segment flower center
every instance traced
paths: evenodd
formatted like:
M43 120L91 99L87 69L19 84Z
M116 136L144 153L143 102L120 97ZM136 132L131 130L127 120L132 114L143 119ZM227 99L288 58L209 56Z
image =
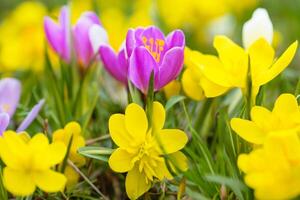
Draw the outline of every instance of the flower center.
M155 60L156 62L160 62L161 56L161 54L164 49L165 42L162 39L148 38L144 36L142 37L142 41L144 45L149 51Z
M1 107L3 112L8 112L10 109L10 105L8 104L2 104L2 106Z

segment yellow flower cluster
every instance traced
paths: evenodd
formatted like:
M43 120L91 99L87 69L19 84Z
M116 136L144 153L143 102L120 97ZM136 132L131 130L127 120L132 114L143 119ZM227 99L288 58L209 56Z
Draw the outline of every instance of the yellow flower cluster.
M299 134L300 126L300 112L297 100L292 94L283 94L276 100L274 108L272 111L260 106L256 106L251 109L251 120L247 120L236 118L231 119L231 126L238 135L247 141L256 145L253 151L248 154L241 154L238 158L238 166L245 174L245 181L247 185L254 189L256 199L289 199L295 197L300 194L299 183L300 185L300 140Z
M183 88L187 95L196 100L200 100L206 97L215 97L223 94L233 88L240 88L245 93L247 93L248 83L251 82L251 93L252 101L254 102L260 87L273 79L277 76L289 65L297 50L298 42L296 41L291 45L288 48L279 58L275 59L275 52L271 45L263 38L256 40L248 49L244 49L236 44L228 38L224 36L216 36L214 40L214 45L219 55L218 57L213 55L206 55L196 51L186 50L185 53L187 69L184 72L182 80Z
M153 102L153 113L151 125L150 127L148 121L145 111L138 105L134 103L128 105L124 114L115 114L110 117L109 122L109 129L112 139L118 147L113 153L109 159L109 166L116 172L122 173L127 172L126 181L125 185L127 194L130 199L136 199L150 189L152 182L156 179L160 180L167 179L171 179L172 177L167 167L166 161L163 156L168 156L169 158L168 163L173 171L181 170L183 171L187 169L187 159L183 153L179 151L184 147L188 140L187 135L182 131L178 129L163 129L165 118L165 111L163 106L158 102Z

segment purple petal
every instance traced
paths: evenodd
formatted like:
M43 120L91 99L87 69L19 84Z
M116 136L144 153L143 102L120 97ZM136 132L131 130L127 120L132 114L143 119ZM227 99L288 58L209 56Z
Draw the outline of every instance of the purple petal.
M157 64L156 62L150 53L145 47L141 46L142 47L136 47L133 51L131 58L130 56L129 67L129 77L132 83L145 94L147 93L149 81L150 80L151 72L156 69L157 69Z
M44 20L44 28L46 36L48 42L56 53L64 60L67 62L70 62L70 24L68 7L64 6L61 10L59 18L59 24L55 22L49 17L45 17Z
M122 82L125 84L127 84L127 71L128 66L126 58L124 49L118 54L120 55L116 55L112 48L106 45L102 45L101 47L100 45L99 53L102 60L105 68L113 77Z
M182 49L185 45L185 38L184 33L180 30L176 30L168 34L168 36L166 38L166 45L167 49L169 49L173 47L182 47Z
M155 90L159 90L160 89L176 78L180 73L182 69L183 65L184 57L184 52L183 48L177 47L175 47L166 52L166 53L163 59L162 64L159 68L159 75L155 77Z
M87 11L83 13L82 16L89 18L94 24L101 25L101 23L97 15L96 14L96 13L89 11Z
M92 59L94 55L93 53L93 49L89 39L89 30L92 26L94 23L91 19L83 15L82 15L77 22L73 29L74 41L77 59L80 64L84 67L87 67Z
M41 108L45 102L45 100L43 99L39 101L38 104L35 105L31 110L26 117L22 122L19 127L18 126L17 132L21 132L25 130L32 122L37 116Z
M137 46L136 42L137 38L139 38L141 34L144 30L145 29L141 27L137 27L139 28L133 29L132 28L128 30L126 37L125 45L126 47L126 52L129 58L131 56L133 49Z
M4 112L0 113L0 135L1 137L4 131L5 131L9 124L10 118L8 114Z
M21 93L21 86L20 82L16 79L12 78L5 78L1 80L0 81L0 109L2 112L6 112L10 117L12 117L16 109L19 102L20 97Z

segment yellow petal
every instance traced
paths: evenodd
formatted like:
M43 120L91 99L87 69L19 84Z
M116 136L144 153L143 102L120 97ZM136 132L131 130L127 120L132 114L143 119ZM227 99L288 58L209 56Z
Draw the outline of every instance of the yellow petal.
M53 192L58 192L63 190L66 184L67 179L66 178L63 174L50 170L45 170L47 171L39 171L41 172L36 171L34 174L34 179L36 183L37 186L42 190L46 192L52 193Z
M81 155L77 153L78 149L85 146L85 141L83 137L81 136L76 136L73 138L72 145L70 151L70 158L73 162L75 164L79 167L83 166L85 163L85 158Z
M71 122L67 124L64 128L64 130L72 135L77 136L81 135L81 129L80 125L76 122Z
M65 133L64 129L59 129L55 131L52 136L52 141L61 141L65 143L67 146L68 144L69 138L66 137L66 131Z
M152 121L152 127L154 131L157 131L162 129L164 125L165 119L165 110L162 104L157 101L153 102Z
M247 80L248 68L248 56L244 49L239 46L225 36L216 36L214 40L214 46L217 50L219 55L219 57L222 63L224 72L220 71L221 72L215 71L217 73L224 73L222 78L226 80L226 84L222 83L222 79L221 78L218 82L210 78L208 78L212 81L213 81L222 86L229 87L236 87L245 88ZM210 75L213 76L213 74Z
M147 191L149 190L151 186L151 182L150 181L146 182L146 177L142 174L139 172L138 167L134 167L131 171L129 171L126 177L125 185L127 194L130 199L137 199Z
M219 96L223 94L229 90L231 88L221 86L221 85L216 84L205 77L202 77L200 83L204 91L204 93L207 98L211 98Z
M145 139L148 127L148 122L147 117L145 112L138 104L132 103L128 105L125 111L125 126L127 130L130 134L134 136L134 141L138 144L140 144L145 141Z
M193 99L198 101L203 99L204 97L203 91L201 87L200 86L200 81L195 78L193 73L192 69L187 68L183 73L182 78L182 83L183 89L187 96L188 96Z
M163 90L167 99L170 99L172 96L179 95L181 87L181 85L179 81L177 80L173 80L164 87Z
M173 178L168 169L164 160L161 162L157 162L157 167L155 168L155 172L158 179L161 181L165 178L168 179L173 179Z
M62 142L57 141L59 142L54 142L49 145L47 152L47 156L49 160L49 165L52 166L53 166L62 162L66 154L67 149L66 145Z
M29 144L30 148L35 152L43 151L48 147L49 143L48 138L44 135L45 134L39 133L37 134L30 140L28 144Z
M169 162L171 166L173 172L177 173L181 171L186 171L188 168L188 161L186 156L180 151L173 153L169 155L169 160L170 158Z
M260 86L261 85L265 84L273 79L277 76L289 65L293 58L296 52L298 45L298 41L295 41L293 44L288 47L288 48L278 59L272 66L268 71L267 73L263 75L259 78L260 82Z
M272 112L265 108L260 106L253 106L251 110L251 119L256 125L264 130L268 129L270 126L271 125L272 127Z
M127 132L125 125L125 116L122 114L115 114L111 116L109 120L109 130L111 137L115 144L119 146L124 148L129 147L132 142L133 140L134 142L134 135L130 134L132 133Z
M24 140L20 137L15 132L11 131L7 131L3 133L3 137L0 137L0 152L2 161L9 167L15 169L22 169L22 161L28 161L30 157L30 153Z
M134 163L132 162L134 155L129 153L125 150L120 148L117 148L112 154L109 159L109 164L110 168L116 172L117 172L121 173L126 172L132 169L134 165Z
M157 144L162 154L170 154L180 150L181 149L185 146L188 141L188 138L186 134L182 131L178 129L164 129L157 132L159 133L155 135L156 137Z
M3 173L3 179L4 185L7 190L13 194L17 196L26 196L30 195L34 192L36 187L34 181L31 176L31 174L26 171L19 170L15 170L11 168L7 167L5 167Z
M265 75L267 71L273 63L274 55L275 53L272 47L264 38L260 38L251 45L249 49L250 65L251 75L252 81L252 85L258 86L262 86L260 78L264 76Z
M281 119L283 123L284 121L289 122L300 123L300 113L298 108L298 104L296 99L294 95L285 93L287 94L283 94L278 97L275 103L274 108L272 112L273 113Z
M68 189L76 185L77 184L80 177L80 176L71 166L67 165L65 169L64 174L66 176L67 180L66 186Z
M254 122L242 119L237 118L233 118L231 121L231 126L234 131L241 137L247 141L256 144L261 144L263 143L266 136L266 135Z

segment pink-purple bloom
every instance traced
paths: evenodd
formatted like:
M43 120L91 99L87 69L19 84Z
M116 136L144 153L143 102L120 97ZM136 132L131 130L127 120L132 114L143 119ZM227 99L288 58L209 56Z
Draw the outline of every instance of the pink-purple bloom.
M47 40L53 49L65 62L70 63L72 55L72 51L74 51L75 57L80 66L85 68L89 66L99 48L100 44L105 43L107 39L105 32L101 25L100 21L95 13L88 11L83 13L77 21L75 25L71 28L70 16L70 12L68 6L63 6L60 12L59 18L57 23L50 18L51 17L46 16L44 20L44 28ZM101 41L92 38L93 41L98 41L96 45L92 43L90 38L93 37L95 31L100 31L99 37L103 37L99 39Z
M162 88L179 75L183 66L184 56L185 38L184 33L180 30L176 30L172 32L165 37L163 33L155 26L152 26L144 28L130 29L127 34L126 39L126 50L129 60L128 77L134 85L144 93L147 93L152 71L154 75L154 90L156 91Z
M5 78L1 80L0 81L0 137L2 134L7 128L10 122L10 120L14 114L18 105L20 99L21 91L21 86L20 82L16 79L12 78ZM33 108L26 117L17 130L19 132L24 131L31 123L37 116L40 110L44 103L44 100L41 100L37 105L33 107Z

